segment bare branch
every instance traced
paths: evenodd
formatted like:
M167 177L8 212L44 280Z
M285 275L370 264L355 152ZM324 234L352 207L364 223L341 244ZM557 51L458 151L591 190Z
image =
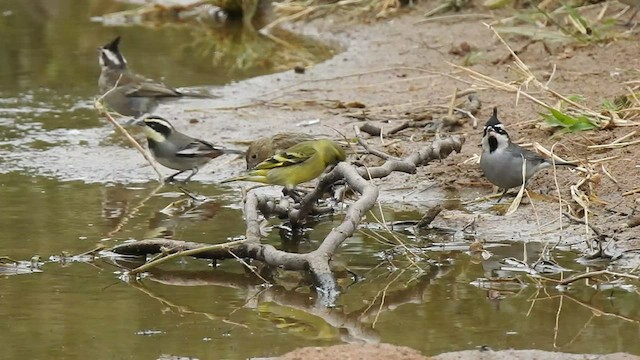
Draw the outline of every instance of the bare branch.
M373 148L363 139L361 135L360 130L357 126L358 125L354 125L354 129L358 143L369 153L373 155L381 158L385 160L393 159L395 160L399 160L398 158L390 155L379 150Z
M427 147L401 160L389 160L381 166L368 169L355 167L345 162L340 163L332 170L323 176L314 190L304 196L300 204L289 204L285 206L264 195L259 195L252 191L247 194L244 203L244 213L246 228L246 239L241 241L212 245L161 239L146 240L118 245L111 250L115 253L133 255L145 255L151 253L172 253L157 261L165 261L169 257L189 254L195 257L214 259L248 258L260 261L269 266L292 270L303 270L311 272L323 304L332 305L339 294L338 286L329 266L329 261L345 240L353 235L362 218L376 203L378 196L378 189L369 179L384 177L395 171L414 173L419 165L427 163L432 160L445 158L454 151L460 151L464 138L460 136L451 137L435 141ZM292 226L298 226L317 209L314 204L326 191L332 185L339 181L345 181L350 188L360 194L359 198L348 207L342 223L330 232L317 249L306 254L290 253L277 249L269 244L261 244L260 213L265 216L275 213L288 216ZM141 268L150 269L149 263Z
M94 101L94 107L97 111L99 115L104 116L142 155L145 159L151 166L158 175L158 180L162 185L164 182L164 178L159 168L156 163L148 152L129 134L127 130L118 123L109 113L105 108L102 103L103 98L108 94L116 89L118 83L106 93L99 98Z

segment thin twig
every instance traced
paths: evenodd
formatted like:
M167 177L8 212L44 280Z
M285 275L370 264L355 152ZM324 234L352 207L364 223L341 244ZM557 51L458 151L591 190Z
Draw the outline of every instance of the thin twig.
M385 302L386 293L391 285L393 283L400 278L403 274L405 270L403 270L399 272L397 276L393 279L381 290L382 294L379 307L371 327L374 328L377 322L383 306Z
M152 167L158 176L158 180L161 184L164 183L164 177L162 173L151 156L149 154L128 132L128 131L121 126L106 110L101 101L108 94L116 88L114 87L107 92L99 98L94 101L94 106L98 113L100 115L104 116L129 142L142 154L145 159Z
M398 158L393 156L376 149L373 148L362 138L360 130L357 125L353 126L358 143L365 148L365 150L371 154L381 158L385 160L401 160Z
M465 19L471 18L488 19L494 18L494 16L489 14L471 13L473 14L458 14L446 15L434 17L430 17L426 19L420 20L413 23L415 25L423 24L428 22L432 22L444 20L453 20L462 18Z
M638 276L626 273L621 273L615 272L608 270L600 270L598 271L588 272L576 275L562 280L557 283L560 285L566 285L582 279L591 278L602 275L608 275L630 279L635 280L640 280L640 276Z
M122 229L128 222L132 217L136 215L139 210L144 206L146 202L154 196L158 191L164 187L164 182L162 182L154 189L134 207L118 221L117 225L110 231L107 233L107 237L111 237Z
M258 273L256 272L254 268L247 263L244 259L242 259L236 255L231 251L229 251L229 255L230 254L243 265L249 270L266 284L270 284L270 282L268 281Z
M554 332L553 343L554 348L557 348L557 338L559 330L559 324L560 316L563 304L563 297L561 297L559 302L558 309L556 313L554 328Z

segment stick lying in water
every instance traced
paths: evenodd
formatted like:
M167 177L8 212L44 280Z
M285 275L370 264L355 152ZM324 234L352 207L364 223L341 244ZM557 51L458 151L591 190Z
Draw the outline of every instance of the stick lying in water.
M153 253L162 255L156 259L130 273L139 273L168 260L161 260L171 255L170 259L188 254L195 257L217 260L237 258L248 258L260 261L275 268L298 271L307 271L312 275L320 303L332 306L335 302L340 291L336 280L329 265L329 261L340 248L342 244L354 234L363 217L376 203L378 196L378 189L369 179L382 178L394 172L415 173L417 167L433 160L445 158L455 151L459 153L465 138L455 135L442 139L438 139L421 149L400 160L389 159L381 166L369 168L358 168L346 162L341 162L332 170L322 176L314 189L303 197L299 204L291 204L286 199L278 201L266 195L249 192L246 196L243 209L246 227L245 240L214 245L163 239L150 239L116 245L110 251L124 255L145 255ZM350 189L360 195L347 209L343 221L324 238L317 249L306 253L291 253L262 242L261 213L268 219L270 213L286 219L294 227L300 227L303 223L314 211L314 205L331 186L340 181L345 181Z

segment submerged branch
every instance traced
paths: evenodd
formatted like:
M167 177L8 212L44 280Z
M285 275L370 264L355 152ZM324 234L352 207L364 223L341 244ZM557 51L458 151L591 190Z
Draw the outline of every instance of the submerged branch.
M376 203L378 196L378 189L370 179L385 177L395 171L410 173L415 173L417 167L433 160L445 158L454 151L460 151L464 138L460 136L452 136L441 140L436 140L427 147L401 160L389 160L381 166L372 168L357 168L350 164L343 162L321 178L316 188L304 197L299 204L285 203L277 203L274 199L249 191L244 202L244 213L246 229L245 240L213 245L162 239L145 240L116 246L111 250L117 254L136 255L143 255L154 253L172 254L145 265L131 272L138 272L147 270L171 257L189 255L199 258L217 259L246 258L260 261L270 266L291 270L301 270L310 271L323 303L330 306L334 303L339 293L338 285L329 266L329 262L335 253L347 239L353 235L362 218ZM348 207L343 221L328 234L317 249L305 254L285 252L270 245L261 243L260 213L267 218L270 214L287 215L293 226L298 226L317 209L314 204L332 185L343 181L360 195L356 201Z
M592 278L598 276L603 275L607 275L635 280L640 280L640 276L638 276L626 273L620 273L607 270L602 270L598 271L594 271L576 275L572 277L559 281L558 284L562 285L566 285L582 279Z

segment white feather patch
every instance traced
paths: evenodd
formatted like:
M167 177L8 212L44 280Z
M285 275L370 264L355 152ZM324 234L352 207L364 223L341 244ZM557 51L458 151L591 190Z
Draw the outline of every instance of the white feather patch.
M102 49L101 51L111 63L112 63L119 66L124 65L126 65L126 60L123 56L119 57L118 56L117 54L107 49ZM101 61L102 63L102 59L101 57Z

